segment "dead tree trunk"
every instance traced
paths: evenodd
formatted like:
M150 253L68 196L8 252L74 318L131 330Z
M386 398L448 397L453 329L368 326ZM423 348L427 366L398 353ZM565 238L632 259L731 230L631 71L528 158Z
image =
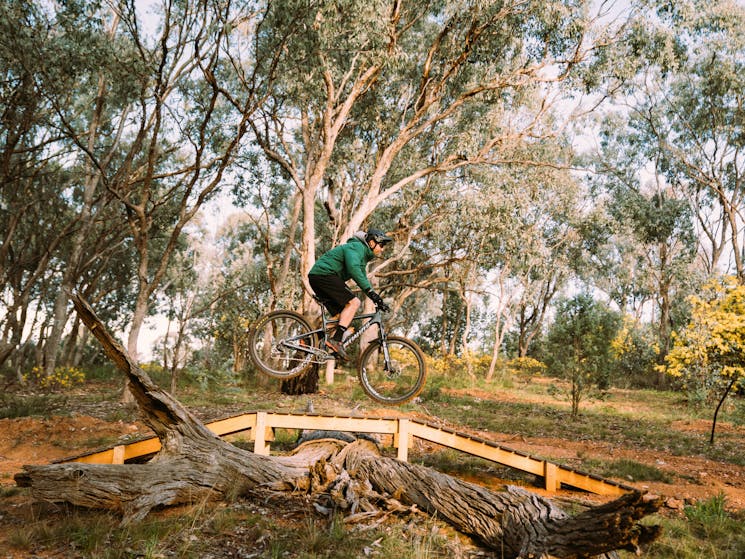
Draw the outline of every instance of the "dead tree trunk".
M517 487L497 493L417 465L381 457L373 443L364 440L348 443L326 439L303 444L289 457L265 457L240 449L218 438L171 396L156 386L107 332L85 301L77 296L72 297L77 311L111 358L129 379L129 386L146 422L159 437L163 448L148 464L94 465L79 463L27 466L15 478L18 485L30 487L36 499L121 512L124 523L142 519L154 507L237 495L252 488L267 487L277 490L305 490L355 514L378 514L381 508L391 510L413 506L446 520L457 529L512 558L564 558L615 557L614 549L634 549L657 538L660 529L639 525L637 520L659 508L659 501L634 493L571 517L550 501Z
M307 475L307 464L289 463L243 451L217 437L177 401L157 386L130 358L122 346L107 332L90 307L78 296L73 296L73 302L80 317L100 342L108 355L127 376L129 388L143 415L143 420L160 439L162 448L150 463L142 465L92 465L72 463L43 466L27 466L16 478L18 484L31 487L33 496L41 500L57 502L63 501L81 506L114 510L122 513L126 522L142 519L155 506L194 502L209 496L217 497L234 492L237 486L266 485L278 481L303 480Z

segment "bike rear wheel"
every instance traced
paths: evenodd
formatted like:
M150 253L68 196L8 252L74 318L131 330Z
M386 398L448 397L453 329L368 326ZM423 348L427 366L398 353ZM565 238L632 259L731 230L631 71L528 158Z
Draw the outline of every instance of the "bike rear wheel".
M386 364L385 353L379 340L373 342L365 348L360 358L359 378L363 389L368 396L381 403L388 405L399 405L409 401L416 397L423 389L426 377L426 367L423 351L412 341L404 337L388 336L386 343L390 360Z
M257 367L264 373L275 378L288 379L301 375L311 367L314 361L312 350L315 345L315 337L309 324L303 316L292 311L279 310L271 312L261 317L251 328L248 335L248 346L250 358Z

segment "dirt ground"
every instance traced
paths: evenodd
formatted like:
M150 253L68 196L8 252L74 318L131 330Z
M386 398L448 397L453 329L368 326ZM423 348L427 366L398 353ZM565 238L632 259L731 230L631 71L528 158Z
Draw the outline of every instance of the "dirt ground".
M22 470L23 465L46 464L59 459L84 454L141 435L150 435L149 429L136 418L136 411L122 408L119 417L131 417L131 420L105 421L103 410L85 410L65 416L56 416L43 419L30 417L0 420L0 486L9 496L0 498L0 534L5 531L2 525L17 524L19 515L28 514L29 499L24 493L14 494L7 490L15 485L13 475ZM617 448L603 443L546 438L523 438L508 434L478 431L471 434L532 455L562 460L569 464L576 463L581 470L581 461L593 458L603 460L624 458L652 466L669 473L673 481L669 483L637 483L623 479L617 480L624 483L663 497L666 503L665 509L673 515L687 504L721 494L726 495L727 508L740 511L745 510L745 467L722 463L695 456L676 456L663 453ZM699 432L705 438L711 425L706 421L686 421L673 425L674 429ZM723 423L718 426L718 433L728 431L745 440L745 429ZM0 536L0 558L12 557L6 553ZM604 499L585 494L583 498L589 502ZM491 485L498 485L500 480L475 480ZM380 415L391 416L391 410L379 410ZM317 409L317 413L328 413L328 410ZM230 409L224 416L238 412ZM572 492L571 498L577 498L577 492ZM427 451L425 442L420 450ZM418 414L419 419L431 419ZM110 417L110 404L106 410Z

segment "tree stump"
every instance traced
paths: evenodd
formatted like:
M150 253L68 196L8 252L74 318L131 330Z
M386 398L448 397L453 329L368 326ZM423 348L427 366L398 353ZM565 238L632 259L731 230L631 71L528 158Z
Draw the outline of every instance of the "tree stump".
M123 524L143 519L155 507L231 497L259 487L282 491L306 491L316 497L319 511L330 503L354 516L384 514L414 507L445 520L460 531L513 559L615 557L614 549L635 550L659 537L660 528L640 525L637 520L659 509L661 501L635 492L572 517L548 500L515 486L499 493L443 474L432 469L381 456L373 441L361 439L353 442L325 439L304 442L289 456L261 456L238 448L217 437L175 399L155 385L144 371L131 360L122 346L111 337L86 302L76 295L72 297L77 312L125 376L144 419L160 439L162 447L158 454L147 464L97 465L78 463L26 466L15 478L17 485L30 487L35 499L120 512Z

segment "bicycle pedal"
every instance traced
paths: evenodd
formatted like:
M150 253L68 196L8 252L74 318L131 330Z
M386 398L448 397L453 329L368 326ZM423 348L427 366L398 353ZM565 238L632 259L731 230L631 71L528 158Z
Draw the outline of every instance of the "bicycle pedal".
M335 359L342 361L347 361L348 357L345 351L342 343L334 340L326 340L325 344L326 348L332 351Z

